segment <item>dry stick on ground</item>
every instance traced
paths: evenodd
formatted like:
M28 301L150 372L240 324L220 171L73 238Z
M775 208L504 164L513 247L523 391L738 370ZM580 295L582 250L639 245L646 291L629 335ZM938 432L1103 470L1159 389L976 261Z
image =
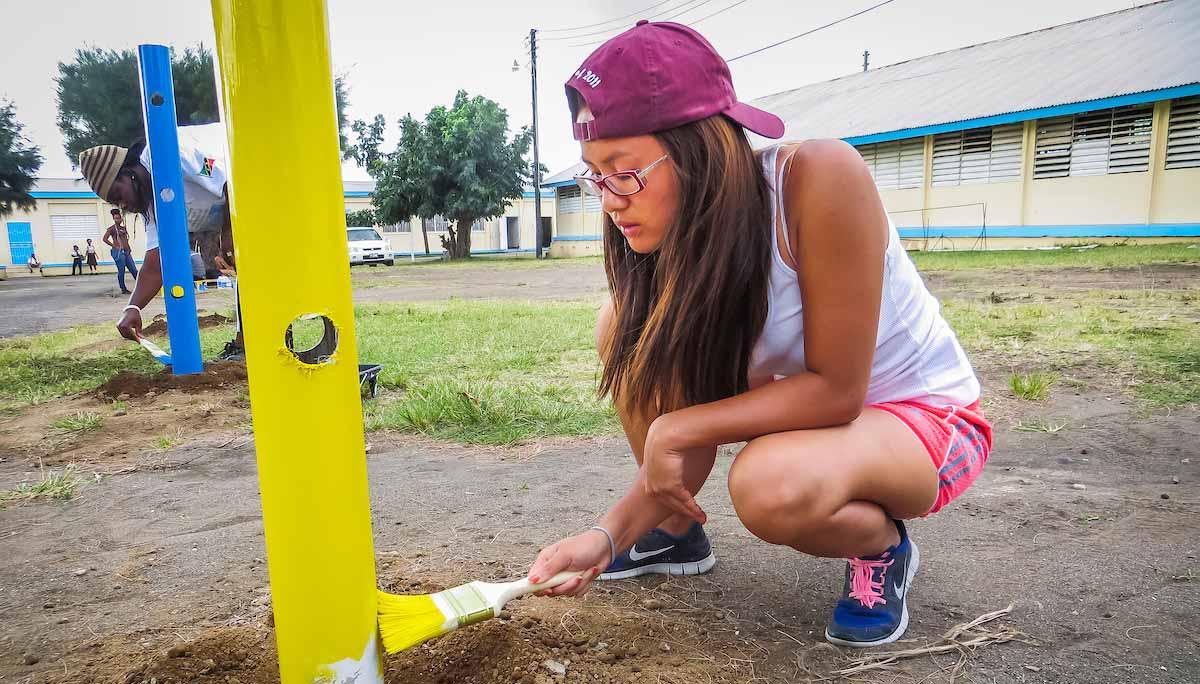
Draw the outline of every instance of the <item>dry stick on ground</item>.
M1011 603L1006 608L981 615L970 622L955 626L943 635L938 643L928 646L897 651L875 653L853 659L849 667L834 671L833 674L847 676L871 670L888 668L900 660L930 654L957 651L961 654L959 661L955 666L952 677L957 676L971 651L978 646L994 643L1003 643L1016 640L1035 644L1026 634L1009 627L1001 627L995 630L978 629L984 624L1011 613L1014 607Z

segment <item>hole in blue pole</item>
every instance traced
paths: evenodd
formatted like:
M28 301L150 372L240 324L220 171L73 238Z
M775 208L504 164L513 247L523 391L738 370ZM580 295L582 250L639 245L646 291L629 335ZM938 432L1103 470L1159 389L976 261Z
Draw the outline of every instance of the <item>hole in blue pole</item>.
M151 96L150 101L153 106L161 106L165 100L163 96L159 93L153 93Z

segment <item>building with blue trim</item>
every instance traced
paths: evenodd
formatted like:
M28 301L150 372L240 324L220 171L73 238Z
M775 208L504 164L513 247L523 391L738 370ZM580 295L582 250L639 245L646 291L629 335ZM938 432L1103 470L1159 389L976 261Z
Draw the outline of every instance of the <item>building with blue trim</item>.
M96 247L100 272L111 273L115 270L110 251L100 240L104 232L112 222L109 212L113 207L99 198L82 179L60 178L39 178L31 193L38 204L31 210L17 210L0 222L0 277L31 275L27 265L30 252L35 253L43 265L42 275L70 274L72 245L78 245L85 252L87 238L91 238ZM472 233L472 253L532 252L534 248L534 194L531 187L522 199L506 208L505 215L476 223ZM442 253L441 241L449 222L439 217L424 220L414 217L411 221L377 228L388 242L395 257L436 256ZM371 208L374 181L344 181L345 206L348 212ZM145 249L144 225L140 216L128 215L126 219L130 232L135 261L140 265ZM542 191L543 224L549 236L553 229L554 197L553 192ZM427 233L429 249L424 248Z
M1088 242L1200 241L1200 5L1195 0L1169 0L929 56L759 98L752 103L780 116L786 124L785 140L840 138L855 146L869 166L890 216L910 249L1024 248ZM580 164L545 179L558 196L558 219L552 254L598 254L604 222L597 198L581 197L571 178L583 169ZM751 136L756 149L775 142Z

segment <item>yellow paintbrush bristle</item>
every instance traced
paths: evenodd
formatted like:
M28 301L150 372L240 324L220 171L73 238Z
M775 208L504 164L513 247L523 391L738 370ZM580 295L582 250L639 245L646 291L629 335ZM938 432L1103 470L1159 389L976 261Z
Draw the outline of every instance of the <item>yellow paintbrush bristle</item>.
M444 615L433 600L432 595L395 595L380 591L378 595L378 612L380 633L385 651L390 654L404 650L447 632L444 626L450 616Z

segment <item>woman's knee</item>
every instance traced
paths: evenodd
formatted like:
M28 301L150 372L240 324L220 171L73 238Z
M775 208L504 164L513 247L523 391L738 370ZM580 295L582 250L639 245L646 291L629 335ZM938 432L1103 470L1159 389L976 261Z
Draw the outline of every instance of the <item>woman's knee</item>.
M783 451L784 444L770 436L754 439L739 453L730 469L728 481L731 499L736 512L743 525L758 538L773 544L789 545L820 526L821 522L831 514L831 499L823 489L818 478L800 476L796 469L788 467L804 456Z

